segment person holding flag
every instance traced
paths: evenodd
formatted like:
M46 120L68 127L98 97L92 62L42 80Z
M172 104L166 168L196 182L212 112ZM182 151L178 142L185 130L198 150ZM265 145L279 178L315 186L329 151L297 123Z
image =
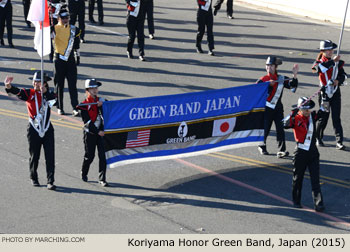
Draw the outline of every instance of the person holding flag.
M324 131L327 125L330 113L332 110L332 118L333 126L336 138L336 150L343 150L346 148L343 144L343 129L341 123L341 96L340 87L345 80L346 74L343 67L345 63L344 61L340 60L340 55L333 56L334 49L338 46L330 40L325 40L320 42L320 51L312 68L313 72L318 74L321 88L321 92L319 95L319 102L321 114L321 118L317 123L316 131L317 135L317 145L323 147L324 145L323 141Z
M13 9L12 7L11 0L0 0L0 45L3 46L5 45L3 37L4 33L5 25L6 24L7 31L7 35L8 43L10 48L14 48L14 46L12 40L13 33L12 22Z
M41 151L41 146L43 146L45 158L47 177L47 190L54 190L57 188L54 184L55 162L54 129L50 120L50 108L55 102L55 94L49 91L48 82L52 79L45 74L43 83L42 82L40 71L34 72L33 81L33 88L27 89L20 89L12 85L13 77L11 76L7 76L4 82L7 93L16 95L20 99L26 102L29 118L29 122L27 130L27 138L28 140L30 157L29 162L30 178L33 186L40 187L37 170Z
M314 203L314 209L319 212L324 211L325 207L324 206L320 185L320 176L319 171L320 167L319 160L320 155L316 146L316 122L319 118L320 113L310 110L314 108L315 104L312 100L306 97L300 97L298 100L297 108L292 111L289 116L283 119L283 124L286 129L291 128L293 129L295 140L297 142L297 146L295 150L293 161L293 172L292 195L294 207L301 208L301 193L303 180L306 168L309 170L312 189L312 195Z
M80 44L80 29L74 26L69 24L69 12L65 9L61 9L59 13L59 20L58 24L54 26L54 32L53 37L55 52L54 57L55 73L54 78L55 90L58 97L58 101L57 106L58 110L58 114L62 115L65 114L63 108L63 104L64 84L66 77L68 82L68 86L73 112L72 111L73 116L77 116L80 114L76 108L78 104L77 81L77 67L80 63L80 54L79 50Z
M259 152L263 155L267 155L269 154L267 150L266 143L267 138L269 134L273 120L275 123L279 150L276 157L281 158L285 157L289 155L289 153L286 149L285 139L285 135L282 123L283 115L283 105L281 101L284 88L291 89L295 91L298 85L297 72L298 74L299 66L296 64L294 65L292 70L293 74L293 78L291 79L286 76L278 75L277 70L278 65L282 65L282 61L280 58L273 56L269 56L266 61L266 70L267 74L259 79L256 83L270 82L268 90L268 96L266 101L264 121L264 143L258 146Z
M78 107L81 111L81 116L84 123L84 141L85 153L81 173L81 177L84 182L88 182L88 174L90 166L94 159L96 146L97 147L99 160L99 183L104 187L110 186L106 181L106 160L104 146L104 127L102 113L102 105L104 100L98 97L98 87L102 85L101 82L96 81L96 79L87 79L85 82L86 98Z

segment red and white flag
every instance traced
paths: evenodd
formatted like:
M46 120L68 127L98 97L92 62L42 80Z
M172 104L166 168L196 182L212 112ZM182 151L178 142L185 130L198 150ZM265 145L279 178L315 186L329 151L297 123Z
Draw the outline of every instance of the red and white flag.
M212 136L223 136L232 133L234 129L236 121L236 117L232 117L234 118L231 118L215 120L213 125L213 129Z
M49 18L47 0L32 0L31 3L28 15L27 20L32 22L35 27L34 47L37 51L41 58L42 56L48 55L51 51L50 25ZM42 51L42 45L43 47L43 54Z

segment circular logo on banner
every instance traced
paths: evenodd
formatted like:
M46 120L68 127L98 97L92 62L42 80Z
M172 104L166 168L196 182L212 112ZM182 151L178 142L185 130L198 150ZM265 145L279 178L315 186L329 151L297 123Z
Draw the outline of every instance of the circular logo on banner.
M188 136L187 135L188 131L188 127L186 123L187 122L182 122L179 127L178 130L178 135L180 138Z

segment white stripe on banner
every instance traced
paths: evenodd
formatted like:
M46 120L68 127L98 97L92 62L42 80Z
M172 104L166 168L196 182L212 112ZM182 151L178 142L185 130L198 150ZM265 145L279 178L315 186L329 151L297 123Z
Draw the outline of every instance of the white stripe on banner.
M211 144L215 144L224 140L237 139L243 139L249 137L261 137L265 134L263 129L257 129L255 130L249 130L234 132L230 134L218 137L214 137L203 139L196 139L192 141L185 143L167 144L163 144L151 146L132 148L123 149L119 150L113 150L106 152L106 159L111 158L118 156L122 156L135 154L140 153L150 153L155 151L164 150L172 150L186 148L192 146L197 146ZM172 159L173 158L186 157L205 154L213 152L231 149L250 146L256 146L258 142L248 142L244 143L236 144L226 146L218 147L200 151L175 155L156 157L151 157L143 158L121 161L108 165L108 168L114 168L118 166L138 162L142 162L162 160Z

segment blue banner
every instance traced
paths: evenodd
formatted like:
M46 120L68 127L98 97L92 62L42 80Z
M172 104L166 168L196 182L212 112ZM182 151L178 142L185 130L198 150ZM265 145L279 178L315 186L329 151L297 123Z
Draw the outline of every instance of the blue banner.
M118 165L143 161L159 160L173 157L188 156L226 149L233 148L237 145L242 146L246 143L259 142L263 140L263 116L267 94L268 82L237 87L199 92L113 101L103 102L103 113L105 124L105 144L107 163L110 168Z

